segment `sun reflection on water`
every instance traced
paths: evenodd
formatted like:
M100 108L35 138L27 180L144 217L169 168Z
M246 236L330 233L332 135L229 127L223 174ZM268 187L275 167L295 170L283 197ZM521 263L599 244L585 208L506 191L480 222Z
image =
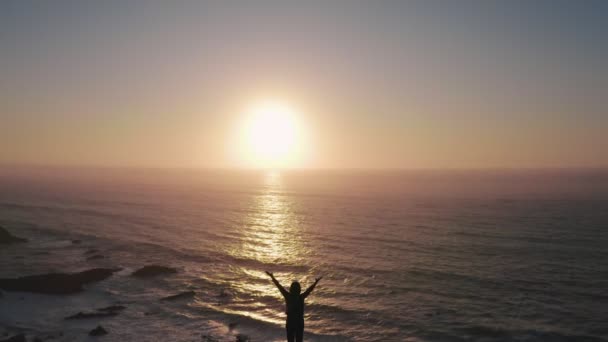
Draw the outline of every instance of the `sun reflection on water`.
M280 297L280 293L276 289L264 271L277 272L284 285L288 286L290 281L295 279L294 271L302 266L306 251L303 240L300 220L295 211L295 206L284 189L282 174L276 171L264 173L261 190L253 196L250 206L238 229L239 241L235 243L229 252L232 256L242 261L239 266L235 266L243 276L249 280L231 284L236 291L265 296ZM265 317L267 321L273 321L269 317Z
M239 256L250 260L258 261L265 264L273 264L277 265L294 264L299 260L301 249L299 223L297 218L293 211L293 206L288 197L283 191L281 174L275 171L264 174L264 186L262 192L254 198L251 210L242 228L244 237L240 247Z

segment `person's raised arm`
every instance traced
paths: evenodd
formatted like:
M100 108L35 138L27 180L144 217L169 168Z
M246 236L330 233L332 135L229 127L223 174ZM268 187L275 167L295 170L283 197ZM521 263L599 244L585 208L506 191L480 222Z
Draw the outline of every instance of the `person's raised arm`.
M323 277L319 277L317 278L316 278L314 283L309 287L308 286L307 290L301 295L305 298L312 292L317 284L322 278Z
M283 296L286 297L289 295L288 291L277 281L273 274L273 273L266 271L266 272L271 278L276 287L277 287Z

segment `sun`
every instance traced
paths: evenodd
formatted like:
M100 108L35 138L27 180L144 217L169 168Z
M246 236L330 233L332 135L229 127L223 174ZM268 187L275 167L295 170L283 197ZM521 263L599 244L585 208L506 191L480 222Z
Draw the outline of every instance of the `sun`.
M267 168L280 168L292 166L298 156L300 131L295 110L290 106L283 102L271 101L265 101L256 104L249 109L248 116L244 129L244 138L246 158L251 166Z

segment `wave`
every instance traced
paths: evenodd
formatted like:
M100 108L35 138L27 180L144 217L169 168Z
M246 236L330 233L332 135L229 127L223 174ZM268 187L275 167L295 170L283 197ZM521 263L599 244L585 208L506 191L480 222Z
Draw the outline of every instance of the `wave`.
M529 330L513 330L504 328L488 326L475 325L473 326L454 329L462 334L459 337L467 340L471 338L476 340L479 339L486 339L492 341L522 340L526 341L531 340L539 341L564 342L569 341L592 342L606 342L604 338L582 335L569 334L555 331Z

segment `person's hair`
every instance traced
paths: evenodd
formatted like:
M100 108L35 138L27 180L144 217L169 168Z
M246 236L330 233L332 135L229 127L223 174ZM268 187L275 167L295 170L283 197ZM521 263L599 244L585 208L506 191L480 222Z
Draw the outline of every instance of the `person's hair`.
M295 281L293 281L290 287L290 294L291 294L295 295L300 294L301 290L301 286L299 282Z

